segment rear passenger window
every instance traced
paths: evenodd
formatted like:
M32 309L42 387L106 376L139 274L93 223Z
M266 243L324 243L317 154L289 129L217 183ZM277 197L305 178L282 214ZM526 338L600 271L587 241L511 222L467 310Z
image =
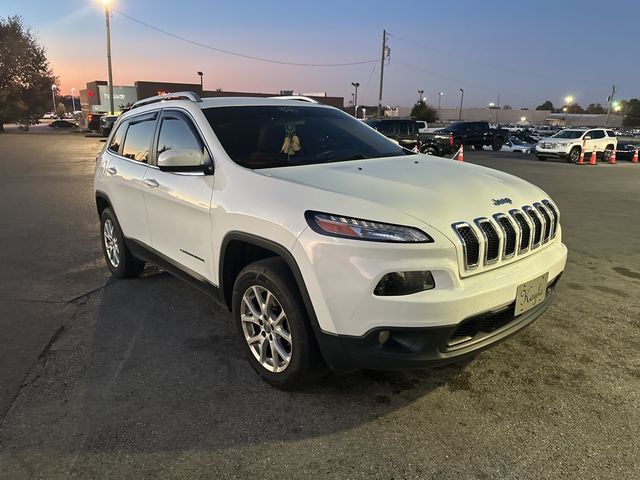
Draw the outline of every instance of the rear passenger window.
M600 139L605 137L605 134L603 130L595 130L591 132L590 135L592 139Z
M607 130L607 135L610 137L614 137L616 136L615 132L611 130Z
M120 146L122 142L126 129L126 123L119 126L112 138L108 148L111 152L115 153L119 153Z
M130 124L126 134L122 151L122 155L127 158L144 163L148 162L150 148L156 125L155 119L148 120Z

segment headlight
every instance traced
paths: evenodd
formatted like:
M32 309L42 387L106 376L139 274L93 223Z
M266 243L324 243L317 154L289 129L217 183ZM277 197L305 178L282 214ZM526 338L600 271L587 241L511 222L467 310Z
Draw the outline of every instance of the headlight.
M304 214L309 225L315 232L326 235L343 238L372 241L398 243L428 243L433 242L432 238L421 230L412 227L389 224L318 212L309 211Z

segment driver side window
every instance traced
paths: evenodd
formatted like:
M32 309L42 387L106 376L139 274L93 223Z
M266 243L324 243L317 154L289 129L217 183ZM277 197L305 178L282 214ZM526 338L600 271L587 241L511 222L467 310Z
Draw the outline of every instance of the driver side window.
M194 133L188 124L182 119L177 116L165 116L162 120L158 137L157 152L158 157L162 153L166 151L178 149L184 149L195 150L203 153L203 164L207 163L209 159L209 155L203 143Z

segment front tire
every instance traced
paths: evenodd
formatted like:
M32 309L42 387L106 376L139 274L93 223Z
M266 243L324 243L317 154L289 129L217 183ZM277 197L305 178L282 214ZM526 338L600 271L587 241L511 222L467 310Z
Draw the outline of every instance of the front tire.
M308 318L298 288L292 275L285 262L280 257L273 257L250 264L242 270L235 281L232 303L232 311L238 334L250 364L262 379L273 386L285 390L297 389L307 384L319 373L322 362Z
M120 226L114 213L110 208L106 208L101 215L101 230L102 246L105 259L109 268L114 275L119 278L129 278L136 277L144 270L145 262L138 259L133 256L124 243L124 236Z
M492 150L494 151L500 151L504 143L501 139L495 138L492 144Z
M580 156L581 151L580 147L577 147L577 146L572 148L570 152L568 157L568 161L575 164L578 163Z

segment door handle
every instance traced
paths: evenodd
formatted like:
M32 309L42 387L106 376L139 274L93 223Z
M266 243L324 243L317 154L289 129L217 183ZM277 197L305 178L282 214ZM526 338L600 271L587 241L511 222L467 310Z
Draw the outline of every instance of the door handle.
M115 175L117 173L117 169L114 167L110 167L108 168L107 169L107 173L109 173L111 175Z
M155 188L159 187L159 184L157 180L151 178L149 179L145 179L144 182L146 185L152 188Z

